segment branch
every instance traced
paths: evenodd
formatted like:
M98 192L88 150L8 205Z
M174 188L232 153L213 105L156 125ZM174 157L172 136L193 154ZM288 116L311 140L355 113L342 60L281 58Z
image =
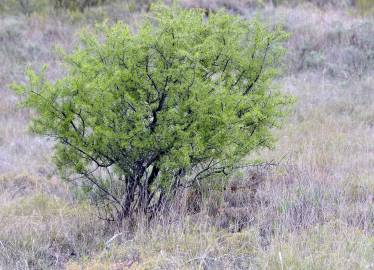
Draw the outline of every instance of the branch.
M152 111L152 116L153 118L149 126L152 132L154 132L155 128L157 124L157 120L158 111L159 113L162 109L164 105L165 100L167 95L164 93L162 93L161 96L158 106L155 110Z
M88 180L103 192L109 197L113 199L118 205L120 205L123 210L123 207L118 199L112 194L107 190L100 185L97 181L86 172L82 172L81 174L85 176Z
M248 94L259 79L262 73L265 63L268 51L270 47L270 38L268 38L267 44L265 50L262 60L262 62L260 68L260 69L254 80L246 89L243 94L243 95L247 95Z
M76 146L69 142L67 138L64 138L58 137L63 143L68 145L76 150L88 158L92 161L99 167L105 168L109 167L115 163L116 162L112 159L106 156L104 156L105 158L109 160L109 164L101 163L98 161L92 156L80 148ZM102 155L101 152L100 154Z
M150 73L149 72L149 58L147 55L146 60L146 73L149 80L150 78L151 84L158 94L160 93L160 91L152 77Z

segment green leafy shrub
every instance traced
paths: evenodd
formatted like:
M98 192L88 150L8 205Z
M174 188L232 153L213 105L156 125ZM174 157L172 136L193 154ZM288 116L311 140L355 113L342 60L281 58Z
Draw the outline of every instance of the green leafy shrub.
M218 175L227 175L242 158L255 149L271 146L273 140L270 129L280 123L291 100L271 88L272 78L277 75L281 57L284 52L282 44L288 34L279 29L269 31L257 21L251 22L220 12L206 18L203 11L197 9L187 10L175 7L171 9L160 5L154 11L153 21L146 22L137 33L132 33L127 26L120 22L110 27L106 25L100 28L101 34L84 33L82 37L82 45L64 59L69 67L67 75L54 83L47 81L44 76L28 71L29 85L14 87L24 98L24 105L35 109L38 113L33 122L32 129L37 133L56 139L55 161L64 177L79 179L82 187L96 204L104 218L115 221L120 221L138 211L151 215L172 198L178 188L194 185L197 181Z

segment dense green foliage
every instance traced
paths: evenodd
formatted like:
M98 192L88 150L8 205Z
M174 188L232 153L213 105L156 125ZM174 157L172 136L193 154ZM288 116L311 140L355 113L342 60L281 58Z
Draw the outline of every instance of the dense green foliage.
M153 16L134 34L129 27L120 22L112 26L102 25L97 35L87 32L82 35L82 45L65 58L68 68L67 76L53 83L30 70L28 85L14 87L24 98L24 104L38 112L31 127L37 133L56 139L55 160L63 175L70 178L74 177L92 197L107 218L120 221L140 209L146 213L153 212L173 196L177 189L218 174L228 174L242 158L255 149L271 146L272 141L271 128L278 125L284 114L286 106L291 100L272 89L271 82L276 74L284 50L281 44L288 35L279 29L269 31L257 21L251 22L220 12L206 18L202 10L188 10L159 6L154 9Z

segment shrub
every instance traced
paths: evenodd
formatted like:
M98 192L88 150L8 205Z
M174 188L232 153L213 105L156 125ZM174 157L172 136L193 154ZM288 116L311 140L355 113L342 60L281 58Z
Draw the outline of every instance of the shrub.
M35 12L41 11L42 10L48 5L48 1L46 0L2 0L2 3L0 3L0 12L5 12L9 13L14 12L18 13L21 12L21 13L26 15L30 15Z
M283 4L291 4L295 5L307 2L311 3L321 8L328 7L345 7L350 6L352 5L354 1L352 0L271 0L272 4L276 6Z
M244 156L255 149L271 146L273 140L269 129L279 124L285 113L285 107L291 100L271 88L271 80L278 72L277 66L284 51L282 43L288 34L279 29L269 31L257 21L251 22L220 12L206 18L203 11L197 9L187 10L175 7L171 9L163 6L154 8L154 21L148 21L134 34L122 23L100 27L102 35L85 32L82 36L82 45L64 59L69 67L66 77L52 83L32 71L28 72L29 84L25 86L17 85L13 88L24 96L24 105L35 109L38 114L33 120L32 131L56 139L55 160L64 178L76 179L97 205L103 218L119 222L138 211L150 216L173 198L177 189L217 175L227 175Z
M84 12L86 8L97 6L111 1L109 0L1 0L4 1L0 5L0 12L14 12L18 13L20 12L26 15L29 15L35 12L47 11L51 9L59 10L61 9L65 10L74 11Z
M373 1L371 0L355 0L354 3L357 7L363 11L369 12L373 11L374 7Z
M63 9L75 11L78 10L81 12L83 12L86 8L99 5L104 3L105 2L109 2L106 0L53 0L53 2L55 9Z

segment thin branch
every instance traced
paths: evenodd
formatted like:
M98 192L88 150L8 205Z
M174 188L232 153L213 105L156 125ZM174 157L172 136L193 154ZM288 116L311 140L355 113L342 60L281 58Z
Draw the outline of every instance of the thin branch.
M247 95L251 90L255 84L256 84L260 77L263 71L263 69L265 65L267 54L269 50L270 46L270 39L268 38L267 44L265 50L262 61L260 68L260 69L254 80L246 89L243 94L243 95Z

